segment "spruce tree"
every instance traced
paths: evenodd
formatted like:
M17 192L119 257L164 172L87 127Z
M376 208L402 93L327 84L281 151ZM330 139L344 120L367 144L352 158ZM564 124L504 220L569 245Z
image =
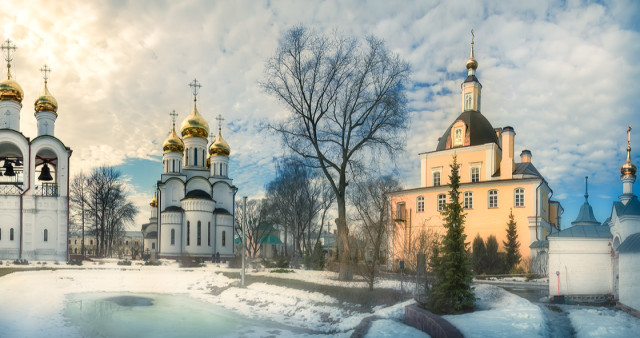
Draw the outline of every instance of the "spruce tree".
M477 276L486 272L485 264L486 260L486 249L484 240L480 237L479 232L475 238L474 238L472 246L472 266L474 271Z
M520 263L521 259L521 255L519 251L520 244L518 240L517 228L512 211L510 211L509 220L506 231L507 233L507 242L503 241L506 253L506 267L509 271L515 267Z
M451 169L449 192L450 202L445 207L442 213L445 221L444 226L448 231L442 239L436 254L432 257L430 264L436 279L432 287L428 292L428 299L427 303L430 311L440 314L453 314L471 311L474 306L474 295L471 288L472 278L468 248L468 243L465 243L464 224L465 217L460 200L459 184L460 185L459 167L456 156L454 154Z
M485 265L486 273L491 274L501 274L505 272L504 267L503 258L498 251L499 245L495 235L491 235L487 238L486 245L486 256Z

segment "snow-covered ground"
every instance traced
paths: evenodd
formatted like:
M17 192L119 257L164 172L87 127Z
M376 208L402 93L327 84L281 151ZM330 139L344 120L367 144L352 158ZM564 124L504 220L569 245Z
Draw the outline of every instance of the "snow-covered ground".
M208 263L204 268L182 269L171 261L162 266L118 266L114 260L103 264L86 263L80 267L46 265L65 269L50 271L24 271L0 277L0 337L77 337L86 335L64 315L70 295L92 293L120 293L135 294L154 293L183 296L229 310L231 314L261 323L275 323L269 330L244 330L244 336L293 336L308 335L348 337L364 318L375 315L366 337L427 337L424 333L403 324L404 306L413 302L408 301L389 306L379 306L370 311L359 309L358 304L350 304L323 293L255 282L244 288L239 287L239 280L226 277L221 273L239 271ZM549 332L544 315L539 306L492 285L477 285L476 292L478 311L462 315L445 317L468 337L545 337ZM604 308L562 307L567 311L579 337L627 337L637 335L640 330L640 320L618 311ZM248 272L252 276L266 276L297 280L316 284L355 288L367 288L364 281L346 282L337 281L335 273L295 270L295 273L275 274L268 271ZM400 283L396 281L382 281L377 287L400 289ZM31 268L39 266L31 264Z

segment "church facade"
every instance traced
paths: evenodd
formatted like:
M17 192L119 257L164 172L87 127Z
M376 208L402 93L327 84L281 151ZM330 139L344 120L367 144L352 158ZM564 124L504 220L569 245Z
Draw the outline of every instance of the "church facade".
M55 136L55 122L58 116L58 103L48 90L47 84L49 68L45 65L41 70L44 74L44 89L34 104L38 134L33 140L22 133L20 123L21 119L22 101L24 93L20 85L12 78L11 69L12 52L17 48L7 39L1 47L6 54L7 68L7 76L0 84L0 160L2 164L0 168L0 259L55 260L66 261L68 256L69 210L69 161L72 151L59 139Z
M209 125L197 108L197 94L200 86L195 79L191 84L194 96L194 105L192 111L182 122L179 136L175 127L175 113L171 113L174 120L172 129L163 145L163 173L157 183L156 193L150 204L150 216L149 223L142 225L144 240L144 252L154 257L173 258L183 256L208 257L218 254L222 257L230 257L234 255L234 203L237 190L229 176L229 163L230 147L223 138L219 125L217 138L209 144Z
M450 166L455 155L459 164L461 201L466 215L465 232L469 243L478 234L485 240L491 235L495 235L500 245L506 238L506 225L511 211L515 218L521 254L524 259L538 255L546 255L545 239L550 233L559 231L562 211L562 207L559 202L551 200L552 190L548 183L532 163L532 153L528 150L521 150L519 163L515 157L516 133L513 127L494 128L481 112L481 85L476 75L477 64L471 42L471 55L466 64L468 75L462 84L462 112L445 131L439 140L436 149L420 154L420 187L390 193L394 226L393 243L393 261L413 262L420 241L420 237L425 231L432 230L442 233L444 220L440 213L448 201Z

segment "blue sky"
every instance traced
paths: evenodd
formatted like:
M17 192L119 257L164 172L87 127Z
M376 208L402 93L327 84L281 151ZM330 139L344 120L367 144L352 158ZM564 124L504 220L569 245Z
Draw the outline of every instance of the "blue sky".
M584 176L590 176L590 201L600 222L609 216L612 201L620 194L619 168L625 158L627 124L639 127L640 42L638 1L413 1L189 1L104 1L100 2L52 1L9 2L0 14L3 38L11 38L18 47L11 70L25 92L22 127L26 136L35 136L36 128L30 105L40 93L42 82L39 69L45 62L50 66L49 89L59 102L56 135L73 150L72 174L103 164L116 165L126 175L133 199L142 209L134 227L146 221L153 185L161 170L161 145L170 130L169 112L176 109L179 124L193 108L188 83L197 77L202 84L197 107L215 131L217 114L224 115L223 135L231 147L230 172L241 196L262 197L265 183L273 177L273 158L284 154L279 138L260 129L262 123L283 118L287 113L274 99L266 95L258 84L264 77L264 61L273 54L283 31L300 22L325 33L336 29L345 34L360 37L372 34L385 40L388 47L412 65L412 84L407 94L412 121L405 152L399 154L392 168L400 172L405 188L418 187L419 153L434 150L438 138L461 111L460 86L465 76L465 62L469 54L470 30L474 28L478 77L483 86L482 112L495 127L513 126L516 132L515 154L526 148L533 152L533 161L565 208L563 223L565 227L575 218L584 198ZM640 152L640 135L632 134L633 159L637 164Z

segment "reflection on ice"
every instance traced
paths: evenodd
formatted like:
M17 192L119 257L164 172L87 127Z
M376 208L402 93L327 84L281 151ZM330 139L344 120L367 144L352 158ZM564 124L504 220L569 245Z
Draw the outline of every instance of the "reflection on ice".
M273 323L253 320L227 310L217 305L195 299L185 295L108 293L68 294L64 312L66 324L77 328L81 336L86 337L200 337L241 336L292 335L298 330Z

